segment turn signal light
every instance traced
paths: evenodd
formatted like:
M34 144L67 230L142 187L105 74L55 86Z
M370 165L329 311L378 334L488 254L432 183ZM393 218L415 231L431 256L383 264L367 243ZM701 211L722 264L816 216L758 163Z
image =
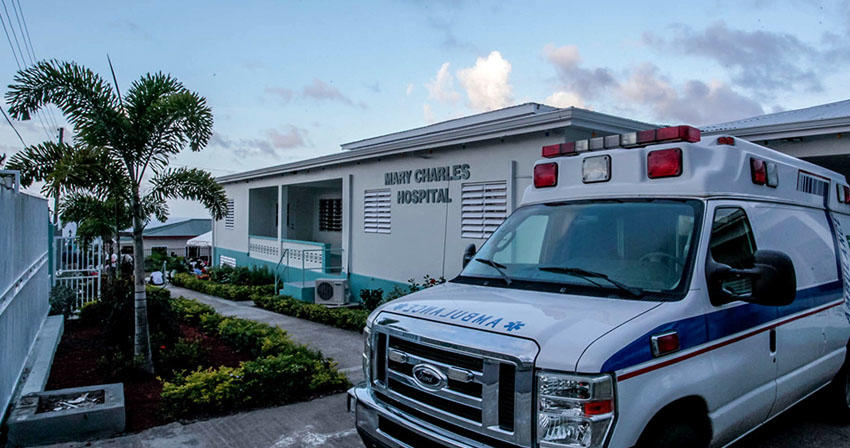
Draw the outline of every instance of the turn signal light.
M586 416L608 414L613 412L613 405L612 400L601 400L599 401L589 401L583 403L583 411Z
M651 343L653 355L656 357L677 351L680 347L679 337L677 331L672 331L670 332L651 336Z
M535 165L533 175L535 188L543 188L552 187L557 185L558 171L558 167L557 163L544 163Z
M682 174L682 152L680 148L670 148L668 149L652 151L647 154L647 163L648 177L652 179L668 177L675 177Z

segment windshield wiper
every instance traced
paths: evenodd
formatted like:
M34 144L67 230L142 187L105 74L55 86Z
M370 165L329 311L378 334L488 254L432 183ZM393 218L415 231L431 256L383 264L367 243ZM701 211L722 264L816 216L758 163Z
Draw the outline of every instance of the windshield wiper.
M508 276L504 270L508 267L502 264L489 259L483 258L474 258L474 260L478 262L489 266L495 269L501 276L504 280L507 285L509 285L512 283L512 279Z
M558 273L570 275L582 278L600 287L603 286L591 279L593 278L599 278L604 280L618 289L635 298L641 297L643 295L643 291L639 288L632 287L612 279L607 275L603 273L591 271L579 268L552 266L542 266L537 269L547 272Z

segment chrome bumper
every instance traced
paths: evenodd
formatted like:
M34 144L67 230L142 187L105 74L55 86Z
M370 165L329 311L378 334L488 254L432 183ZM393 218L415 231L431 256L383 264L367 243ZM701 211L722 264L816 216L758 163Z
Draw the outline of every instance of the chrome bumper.
M450 448L477 448L485 446L476 442L465 443L445 436L446 431L422 421L403 414L399 411L375 400L364 383L347 390L347 407L350 412L355 412L356 427L367 446L374 446L382 448L416 448L394 438L381 431L379 427L379 417L403 427L408 431L416 436L426 438L433 442L434 446L444 446Z

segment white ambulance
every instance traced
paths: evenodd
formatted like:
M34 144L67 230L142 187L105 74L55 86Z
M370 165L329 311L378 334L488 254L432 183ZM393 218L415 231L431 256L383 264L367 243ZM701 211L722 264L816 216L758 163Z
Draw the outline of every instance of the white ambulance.
M850 272L847 233L850 229L850 190L845 179L835 172L727 135L702 139L698 130L684 125L544 147L521 205L478 250L467 251L463 273L449 282L385 304L371 315L365 333L364 369L367 382L349 390L349 407L355 411L357 430L369 447L700 447L728 445L819 390L827 388L838 413L850 414L850 378L847 358L850 327Z

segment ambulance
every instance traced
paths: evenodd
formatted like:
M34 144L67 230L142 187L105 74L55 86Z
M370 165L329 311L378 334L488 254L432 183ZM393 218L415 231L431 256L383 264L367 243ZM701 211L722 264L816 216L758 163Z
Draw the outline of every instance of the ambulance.
M850 338L850 259L847 252L850 227L850 189L843 175L732 136L701 137L698 128L675 126L543 147L521 204L479 249L468 248L462 272L449 282L384 304L367 319L363 359L365 382L348 391L348 406L356 415L356 427L367 447L726 447L821 389L842 416L850 415L850 380L847 349Z

